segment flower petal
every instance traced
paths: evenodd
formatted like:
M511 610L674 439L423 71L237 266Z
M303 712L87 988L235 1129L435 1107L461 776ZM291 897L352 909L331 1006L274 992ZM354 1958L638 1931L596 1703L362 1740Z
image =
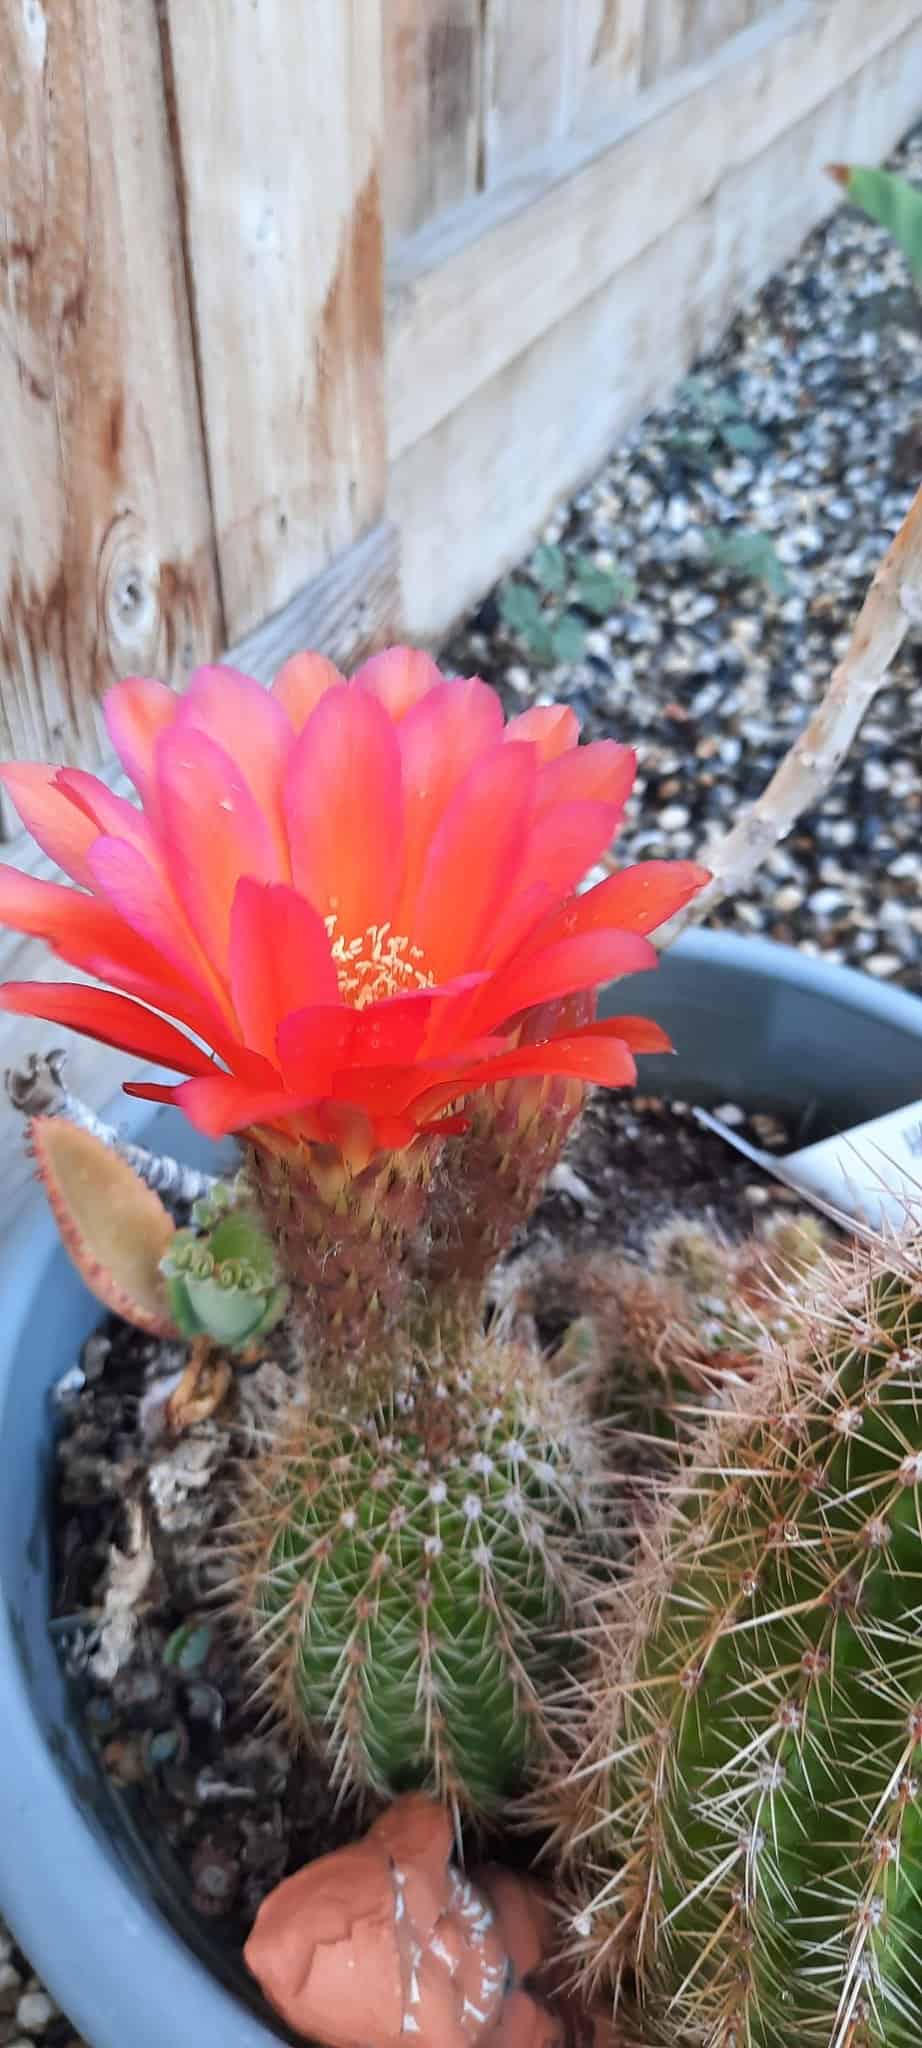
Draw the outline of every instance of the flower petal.
M136 847L121 839L101 836L95 843L88 861L94 886L123 922L124 940L111 950L116 961L129 955L132 936L144 941L160 961L163 977L193 991L205 1005L216 1027L234 1026L233 1013L224 988L203 953L166 878L149 864Z
M528 1009L574 991L596 987L611 979L657 966L658 955L648 940L636 934L606 928L565 938L525 957L520 954L472 999L467 1021L468 1030L480 1032L502 1023Z
M213 1065L207 1054L161 1017L132 1000L107 991L75 985L34 982L11 982L0 985L0 1010L32 1016L73 1029L124 1052L188 1074L212 1074Z
M429 1089L411 1102L409 1112L419 1124L435 1115L438 1111L477 1089L527 1075L565 1076L585 1083L616 1087L632 1085L636 1079L636 1065L627 1046L616 1038L588 1033L553 1039L539 1045L519 1047L484 1062L467 1073Z
M491 922L488 940L483 956L485 969L496 971L522 947L533 932L557 906L557 897L549 884L540 881L528 885L523 891L514 890Z
M345 679L333 663L324 656L313 652L305 651L290 657L277 674L271 686L271 695L286 713L296 734L300 733L322 697L331 689L345 687Z
M348 1057L360 1013L341 1003L312 1004L283 1018L277 1028L277 1057L286 1085L294 1095L318 1097L328 1092L333 1072L342 1060Z
M55 776L56 787L94 823L99 834L115 836L136 846L150 862L159 863L159 851L149 823L141 810L128 800L114 793L98 778L82 770L60 769Z
M58 786L58 769L46 764L24 762L2 764L0 777L23 824L42 850L79 884L91 886L86 860L89 849L98 835L99 828L83 807L75 803L67 792Z
M129 778L133 782L150 817L155 818L157 809L155 763L156 742L176 717L179 699L167 686L154 679L133 676L113 685L103 699L103 714L112 744Z
M123 968L128 975L140 975L159 984L161 1006L166 1007L172 976L161 956L125 925L116 911L94 897L57 883L40 880L0 865L0 924L43 939L60 958L86 972L99 973L97 962L103 958L111 971L104 978L120 977Z
M619 871L585 892L563 901L527 939L523 951L543 948L565 937L612 927L642 933L652 932L686 903L710 880L709 871L694 862L649 860Z
M635 750L612 741L602 740L578 747L542 764L538 779L537 810L574 800L599 801L616 805L620 813L628 799L636 776L637 760Z
M285 1089L255 1087L230 1075L214 1072L208 1077L191 1080L171 1089L148 1083L126 1083L126 1094L150 1100L168 1102L180 1108L199 1131L214 1139L254 1125L270 1124L292 1116L309 1105L296 1101Z
M329 1100L316 1104L315 1119L321 1139L338 1150L355 1174L364 1170L375 1149L375 1131L371 1120L362 1105L344 1100L335 1101Z
M411 935L439 981L476 964L478 942L488 943L490 918L504 901L532 813L537 762L532 746L499 744L480 757L457 788L431 840L422 875Z
M602 1033L620 1038L634 1053L649 1054L670 1053L674 1051L673 1043L664 1030L654 1020L640 1016L627 1014L607 1017L596 1021L585 1029L590 1032Z
M355 1064L374 1066L413 1061L420 1055L435 1013L452 1001L440 992L417 991L370 1004L357 1013L350 1049Z
M477 678L445 681L426 694L402 720L399 731L403 786L405 839L403 877L395 922L396 931L412 933L418 889L431 841L455 789L479 757L502 740L503 713L497 694Z
M549 806L535 816L526 840L514 884L516 895L541 883L548 885L556 897L570 892L610 845L620 816L620 808L612 802L572 801Z
M401 646L394 646L374 655L359 668L352 680L352 686L360 686L370 691L382 704L394 721L400 721L411 708L432 689L441 685L443 678L434 661L422 650Z
M218 744L235 764L253 796L275 840L277 868L281 879L288 880L290 867L282 801L285 763L294 743L291 723L284 708L256 680L229 666L200 667L192 676L180 703L176 726L185 729L193 725Z
M295 884L323 917L336 916L338 935L348 940L363 935L370 926L385 924L391 917L402 864L402 817L399 750L393 724L380 703L365 690L349 686L345 691L329 691L318 704L290 755L285 784L285 808Z
M316 910L288 884L265 885L244 876L238 883L231 912L230 979L232 1000L245 1044L274 1061L278 1026L285 1017L314 1003L336 1005L340 990L325 925Z
M579 722L571 707L555 704L532 707L511 719L506 727L504 736L507 741L527 741L535 744L541 762L548 762L576 747L579 741Z
M178 722L157 743L157 764L162 820L162 836L172 885L211 966L222 976L226 971L230 937L230 912L237 883L243 875L270 882L284 879L275 839L244 777L231 757L203 732Z

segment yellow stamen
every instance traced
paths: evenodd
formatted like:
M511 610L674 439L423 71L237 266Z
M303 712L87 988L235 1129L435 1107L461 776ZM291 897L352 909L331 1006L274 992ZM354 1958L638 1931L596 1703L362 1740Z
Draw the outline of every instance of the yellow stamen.
M423 966L424 952L406 936L393 934L389 922L369 926L361 936L348 939L337 932L338 917L334 913L325 919L341 992L346 1001L358 1008L406 992L433 987L435 975Z

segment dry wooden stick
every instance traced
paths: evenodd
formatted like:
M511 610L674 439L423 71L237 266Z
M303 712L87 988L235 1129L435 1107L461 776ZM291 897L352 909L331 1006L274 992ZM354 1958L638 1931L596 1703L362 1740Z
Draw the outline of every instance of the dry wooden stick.
M922 491L920 487L900 529L876 571L854 627L848 649L832 675L822 701L750 810L702 856L713 877L699 895L653 936L659 948L671 943L686 926L704 919L725 897L745 891L761 862L788 833L801 813L817 802L835 776L910 627L922 625Z
M11 1106L27 1119L37 1116L62 1116L119 1153L150 1188L174 1200L192 1203L212 1193L219 1177L185 1165L166 1155L158 1155L125 1139L117 1129L100 1118L91 1107L67 1090L62 1077L67 1053L59 1047L43 1055L29 1053L21 1069L7 1070L3 1079Z

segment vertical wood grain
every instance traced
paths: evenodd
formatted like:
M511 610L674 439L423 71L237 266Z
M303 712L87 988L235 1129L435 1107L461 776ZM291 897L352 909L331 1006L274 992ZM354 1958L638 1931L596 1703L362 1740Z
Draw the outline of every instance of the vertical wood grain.
M643 85L652 85L685 66L700 62L748 25L751 20L769 13L776 0L647 0L643 69Z
M178 127L178 154L195 313L210 478L228 638L235 639L255 626L380 516L384 501L386 438L383 411L383 269L380 176L382 61L380 0L195 0L163 0Z
M387 0L384 11L384 149L383 162L385 223L389 235L407 235L461 204L477 190L479 149L481 69L480 0Z
M616 115L620 107L636 96L639 89L644 50L644 27L648 0L568 0L567 55L565 90L565 121L568 132L578 131L590 122Z
M493 186L562 131L567 58L568 0L486 0L484 16L484 169L487 188Z
M220 644L221 630L186 290L154 10L122 0L5 0L0 9L0 575L0 749L5 753L93 762L99 755L96 701L111 680L133 670L153 670L172 680Z

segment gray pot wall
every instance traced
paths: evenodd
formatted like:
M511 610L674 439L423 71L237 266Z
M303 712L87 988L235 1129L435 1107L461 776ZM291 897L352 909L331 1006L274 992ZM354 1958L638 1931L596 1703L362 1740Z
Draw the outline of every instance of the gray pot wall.
M237 1961L195 1930L172 1925L169 1889L151 1844L133 1837L75 1724L47 1627L49 1591L49 1481L54 1421L47 1390L71 1364L100 1315L59 1245L39 1193L30 1212L2 1250L0 1376L0 1906L36 1969L93 2048L266 2048L278 2037ZM710 1104L727 1101L804 1113L801 1143L912 1100L922 1092L922 1002L862 976L763 941L693 932L668 956L656 976L637 977L608 991L603 1008L656 1015L677 1042L678 1055L642 1063L648 1089ZM152 1143L201 1164L208 1150L174 1113L122 1101L118 1118Z

